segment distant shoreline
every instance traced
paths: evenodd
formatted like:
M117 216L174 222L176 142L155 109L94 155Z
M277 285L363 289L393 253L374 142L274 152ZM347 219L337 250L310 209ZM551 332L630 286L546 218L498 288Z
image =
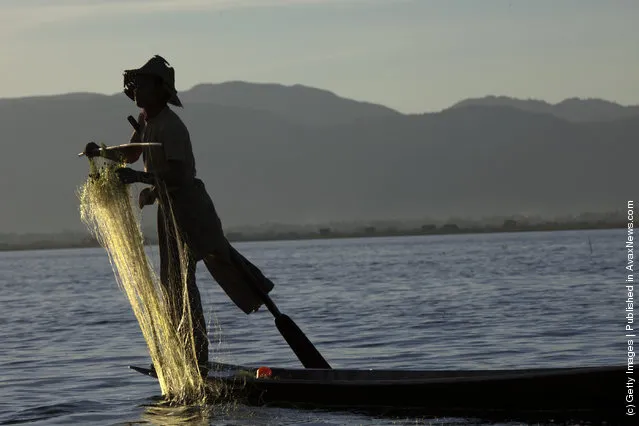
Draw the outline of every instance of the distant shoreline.
M372 228L362 231L333 231L328 228L324 228L314 232L269 232L246 234L235 232L228 232L227 237L230 242L249 242L272 241L328 239L362 238L402 236L439 235L527 232L581 230L618 229L625 228L627 224L614 222L608 223L591 223L577 222L575 223L551 223L532 225L527 225L468 227L445 226L432 229L408 229L404 230L382 229L378 230ZM86 248L96 248L101 246L95 240L88 238L81 241L56 241L55 239L38 241L23 244L17 243L0 243L0 252L17 251L42 250ZM157 244L156 238L148 238L146 244L151 245Z

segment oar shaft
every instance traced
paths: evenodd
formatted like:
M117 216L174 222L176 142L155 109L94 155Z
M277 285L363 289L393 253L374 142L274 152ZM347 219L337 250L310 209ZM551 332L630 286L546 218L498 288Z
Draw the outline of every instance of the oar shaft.
M274 317L278 317L282 315L278 308L277 307L268 294L265 293L260 289L253 286L252 288L256 291L263 301L265 305Z

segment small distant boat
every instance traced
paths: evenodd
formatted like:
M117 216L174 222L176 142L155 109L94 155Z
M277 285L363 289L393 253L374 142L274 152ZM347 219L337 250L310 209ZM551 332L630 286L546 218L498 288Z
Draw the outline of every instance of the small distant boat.
M315 369L267 368L269 376L257 378L258 368L212 363L207 380L214 384L225 385L234 397L249 405L300 408L316 408L361 411L379 415L414 415L418 416L476 418L491 421L513 420L542 422L577 421L605 422L610 425L621 421L625 412L624 403L626 376L625 367L618 366L538 369L453 371L424 370L420 371L400 370ZM155 376L150 369L130 367L143 374Z

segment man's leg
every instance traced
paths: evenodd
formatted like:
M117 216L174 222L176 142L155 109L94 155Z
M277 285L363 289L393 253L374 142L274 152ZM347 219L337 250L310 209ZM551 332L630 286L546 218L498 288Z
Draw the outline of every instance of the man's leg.
M209 343L207 335L206 324L199 290L196 284L195 276L196 268L196 261L190 249L185 246L185 251L188 252L187 259L188 257L187 284L187 289L189 297L189 301L191 317L191 321L193 329L193 337L198 365L203 366L208 366L208 355Z
M160 258L160 282L164 290L167 301L169 305L169 314L174 327L178 326L180 319L182 301L180 265L180 261L178 248L173 229L172 223L169 223L163 211L162 206L159 206L157 214L157 222L158 238Z
M208 362L208 341L206 329L206 325L199 292L195 282L196 262L192 252L184 243L181 257L180 247L176 233L176 227L172 220L166 218L160 206L158 210L158 232L160 252L160 279L168 297L173 324L182 335L183 341L187 342L189 336L182 334L188 330L189 321L182 316L190 314L190 322L193 328L193 340L198 364L205 366ZM189 303L189 310L183 305L184 278L186 278L186 287ZM182 275L182 269L186 266L186 276Z
M213 277L235 304L247 314L255 311L263 304L263 300L254 288L260 289L263 293L267 294L273 289L273 283L261 273L258 268L251 263L238 253L230 244L226 243L226 250L216 250L204 257L204 262Z

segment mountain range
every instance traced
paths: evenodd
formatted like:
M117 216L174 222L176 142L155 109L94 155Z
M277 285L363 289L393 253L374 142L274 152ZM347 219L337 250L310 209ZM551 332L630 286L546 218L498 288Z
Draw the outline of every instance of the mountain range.
M404 114L384 106L342 98L328 91L302 86L232 82L200 85L179 94L186 108L176 110L190 129L199 177L205 182L226 228L268 223L321 224L333 221L410 220L519 214L551 216L619 210L637 193L633 169L638 158L639 106L624 106L598 99L569 99L554 105L541 101L494 97L465 100L437 113ZM89 140L116 145L127 141L132 131L125 116L138 116L135 106L124 94L108 95L78 93L52 96L0 99L0 133L2 140L0 195L0 233L51 232L85 229L79 218L76 190L87 176L87 162L75 156ZM152 207L145 215L145 221L152 221Z
M639 105L631 106L622 106L613 102L600 99L584 99L574 98L566 99L556 104L551 104L547 102L533 99L525 100L515 99L503 96L488 96L483 98L467 99L452 106L452 108L459 108L469 106L498 106L502 107L506 106L530 112L549 114L573 122L596 122L613 120L633 117L639 115Z

